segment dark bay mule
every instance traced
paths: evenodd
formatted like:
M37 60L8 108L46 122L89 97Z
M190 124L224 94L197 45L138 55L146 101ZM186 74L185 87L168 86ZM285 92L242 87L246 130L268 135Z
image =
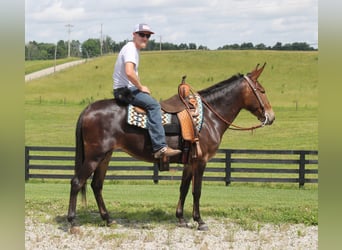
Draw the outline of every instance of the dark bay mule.
M156 161L153 157L151 143L147 130L128 125L126 121L127 113L127 108L116 104L115 99L97 101L89 105L81 114L77 122L76 135L76 147L75 174L71 181L69 208L67 217L72 226L75 225L77 193L81 190L84 196L87 179L93 174L91 185L102 218L109 225L113 222L110 217L105 205L102 195L103 182L113 150L120 149L138 159L149 162ZM242 109L248 110L261 121L263 125L270 125L274 121L275 116L264 89L257 80L265 66L257 67L251 72L246 75L239 74L198 92L203 101L203 124L199 134L200 140L201 156L191 159L189 163L184 165L180 190L180 195L176 212L180 226L186 226L186 222L183 216L184 203L192 181L193 209L193 218L198 224L198 230L208 230L207 224L201 219L200 210L200 200L203 175L207 161L213 157L218 149L223 135ZM167 137L167 144L175 149L179 146L178 139ZM181 162L180 156L170 158L170 162Z

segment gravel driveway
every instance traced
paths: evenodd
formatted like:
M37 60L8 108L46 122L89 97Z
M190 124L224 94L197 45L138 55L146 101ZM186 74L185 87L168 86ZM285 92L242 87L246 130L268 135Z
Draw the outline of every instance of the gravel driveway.
M61 70L74 66L87 62L88 59L83 59L81 60L73 61L66 63L58 65L55 66L57 67L51 67L38 71L25 75L25 82L48 75Z
M25 222L25 249L74 249L174 249L198 249L202 250L211 249L236 249L240 250L249 249L289 249L304 250L318 249L318 226L292 225L281 225L279 226L267 224L263 225L256 225L254 230L247 230L236 224L226 219L206 219L209 226L209 231L203 232L197 230L194 223L191 228L179 228L174 224L164 225L147 224L141 223L135 224L119 223L111 227L85 225L80 227L76 233L71 234L67 223L42 223L40 217L39 222L31 217L26 217ZM47 222L51 218L45 218Z

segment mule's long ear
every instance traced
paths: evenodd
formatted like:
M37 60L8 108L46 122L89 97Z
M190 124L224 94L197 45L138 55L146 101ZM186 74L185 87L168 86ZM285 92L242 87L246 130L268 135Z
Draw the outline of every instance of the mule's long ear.
M256 81L261 74L264 69L265 65L266 67L266 61L263 66L259 69L258 68L259 64L257 65L255 70L251 73L251 79L254 81Z

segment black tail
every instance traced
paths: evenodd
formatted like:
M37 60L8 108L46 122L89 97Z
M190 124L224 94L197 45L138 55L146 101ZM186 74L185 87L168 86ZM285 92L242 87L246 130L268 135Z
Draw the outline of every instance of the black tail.
M76 129L76 147L75 166L75 176L79 172L81 167L83 166L84 158L84 145L82 129L83 113L85 112L82 112L79 117L77 122ZM86 183L82 186L81 190L82 196L82 200L86 205L86 184L88 183Z

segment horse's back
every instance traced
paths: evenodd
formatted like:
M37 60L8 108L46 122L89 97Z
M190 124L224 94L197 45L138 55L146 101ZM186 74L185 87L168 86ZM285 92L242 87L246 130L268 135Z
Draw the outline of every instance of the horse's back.
M83 111L80 116L83 116L83 119L89 117L90 115L91 119L94 119L95 117L100 118L103 116L112 116L117 114L118 113L125 113L126 111L126 107L118 104L115 99L102 99L104 100L99 100L92 103L87 106Z
M119 127L117 125L123 126L124 120L126 116L126 107L124 106L118 105L115 99L102 99L104 100L99 100L92 103L87 106L83 111L80 116L83 124L83 129L96 130L102 130L106 129L107 130Z

